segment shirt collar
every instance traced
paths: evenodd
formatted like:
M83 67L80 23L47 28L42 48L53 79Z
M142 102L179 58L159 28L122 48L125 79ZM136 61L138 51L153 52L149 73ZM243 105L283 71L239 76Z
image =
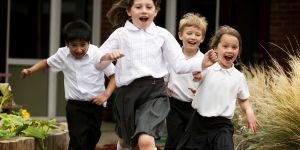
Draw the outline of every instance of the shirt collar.
M134 31L138 31L142 29L137 28L131 21L127 20L124 27L129 30ZM155 33L155 29L156 25L155 26L154 22L153 22L149 25L150 26L143 30L146 32L151 34Z
M221 72L228 73L229 75L233 75L232 74L235 68L233 64L232 67L227 69L222 68L219 64L220 63L216 63L213 65L213 69L219 71L223 71Z
M204 54L200 51L200 47L199 49L198 47L197 52L193 57L189 58L190 59L196 57L202 57ZM182 53L183 51L183 45L182 47Z

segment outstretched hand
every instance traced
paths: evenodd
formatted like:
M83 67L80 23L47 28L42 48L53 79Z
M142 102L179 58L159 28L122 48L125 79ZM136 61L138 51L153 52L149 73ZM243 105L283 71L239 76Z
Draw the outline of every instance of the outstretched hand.
M23 78L24 78L30 75L31 74L31 70L29 69L23 69L20 74L22 79Z
M109 61L114 61L125 56L125 54L123 53L124 52L118 49L115 50L111 50L113 51L110 53L105 54L101 59L101 61L106 61L111 60Z
M212 49L208 51L204 54L204 57L202 63L202 68L204 69L212 65L216 62L218 61L218 56L216 51Z

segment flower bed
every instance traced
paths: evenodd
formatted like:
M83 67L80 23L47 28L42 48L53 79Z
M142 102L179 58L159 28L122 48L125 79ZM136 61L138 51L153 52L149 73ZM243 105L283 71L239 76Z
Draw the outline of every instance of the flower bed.
M0 83L0 137L0 149L8 149L10 150L23 148L30 150L39 149L43 149L54 150L58 148L63 150L67 149L68 141L68 132L65 125L57 123L55 119L47 120L34 119L30 118L30 113L19 105L15 104L13 100L11 90L9 84L5 83Z

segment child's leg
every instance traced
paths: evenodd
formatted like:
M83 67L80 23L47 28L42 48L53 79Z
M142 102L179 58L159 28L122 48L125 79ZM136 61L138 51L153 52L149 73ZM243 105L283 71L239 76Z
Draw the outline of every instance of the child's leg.
M117 146L117 150L129 150L128 146L123 139L119 138L118 141Z
M228 150L232 150L234 149L233 138L233 128L225 126L221 129L220 129L219 133L215 136L212 142L213 149L218 150L224 150L224 149Z
M139 150L154 150L156 149L155 145L155 141L154 137L147 134L140 134L138 140L138 146Z

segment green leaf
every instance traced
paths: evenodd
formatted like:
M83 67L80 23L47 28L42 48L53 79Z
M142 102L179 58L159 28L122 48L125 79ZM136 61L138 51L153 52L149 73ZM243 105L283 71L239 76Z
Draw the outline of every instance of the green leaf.
M0 130L0 138L4 138L7 139L11 137L15 136L17 135L13 132L11 132L4 130Z
M43 128L38 127L28 126L29 127L24 130L21 132L25 134L25 136L29 136L41 139L45 139L43 138L47 137L47 132L42 129Z
M0 92L1 92L3 96L1 96L0 101L0 112L2 112L2 107L3 105L11 100L12 95L9 84L7 83L0 83Z

